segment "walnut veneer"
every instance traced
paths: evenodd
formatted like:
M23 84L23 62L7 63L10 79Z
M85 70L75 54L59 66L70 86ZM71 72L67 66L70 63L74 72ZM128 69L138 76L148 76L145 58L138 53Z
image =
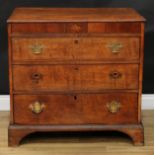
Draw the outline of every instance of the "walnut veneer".
M143 128L141 121L141 103L142 85L143 63L144 23L145 19L132 9L128 8L106 8L88 8L79 9L77 8L16 8L8 20L9 48L9 63L10 85L11 105L9 133L9 145L14 146L18 145L22 138L31 133L35 132L58 131L100 131L109 130L122 132L129 135L137 146L144 143Z

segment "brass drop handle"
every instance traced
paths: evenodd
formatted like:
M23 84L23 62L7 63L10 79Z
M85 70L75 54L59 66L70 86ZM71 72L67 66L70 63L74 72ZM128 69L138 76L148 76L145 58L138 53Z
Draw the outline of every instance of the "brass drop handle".
M108 103L107 104L106 106L109 112L114 114L118 112L120 110L121 106L120 102L114 100Z
M113 71L109 73L110 78L115 79L121 78L122 77L122 73L121 73L117 71Z
M111 51L113 54L116 54L120 52L120 51L124 46L120 43L110 43L112 44L108 44L107 46Z
M29 109L34 113L36 114L40 114L43 110L45 107L45 105L40 103L41 102L37 101L34 103L29 105Z
M33 73L31 76L32 79L35 80L40 80L42 78L42 74L38 73Z
M34 43L31 47L30 45L30 48L33 54L37 55L42 53L42 52L45 47L45 46L37 43L35 45Z

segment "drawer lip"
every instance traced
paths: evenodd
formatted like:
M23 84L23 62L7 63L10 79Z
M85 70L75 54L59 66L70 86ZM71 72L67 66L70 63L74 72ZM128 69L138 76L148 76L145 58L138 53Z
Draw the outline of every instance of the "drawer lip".
M44 95L49 94L62 95L66 95L71 94L69 95L82 94L102 94L107 92L110 93L137 93L140 91L137 89L108 89L110 90L105 89L103 90L85 90L87 91L81 90L78 91L76 90L71 91L67 90L61 90L55 91L57 90L40 91L36 91L34 92L33 90L29 91L14 91L13 89L13 94L16 95L25 95L23 94L32 95L30 94L37 95Z
M95 33L82 33L78 34L72 33L37 33L39 34L33 33L14 33L10 34L10 39L17 38L37 38L35 37L40 38L44 38L59 37L63 38L64 37L139 37L140 39L141 35L140 33L97 33L93 32Z
M48 124L49 125L57 125L61 124L65 125L84 124L107 124L111 125L115 124L119 124L138 123L138 115L137 111L138 103L138 93L122 93L124 94L116 93L106 93L108 92L101 94L80 94L76 95L77 97L77 102L74 98L74 95L55 95L51 94L47 95L25 95L27 94L21 95L14 95L13 100L14 98L14 123L17 124L25 124L44 125ZM30 108L28 110L29 105L35 103L33 102L37 101L41 104L45 104L45 108L43 112L37 115L32 113ZM108 103L114 100L119 101L121 105L121 109L116 114L112 114L112 113L108 111L107 103ZM63 105L66 110L64 108L64 112L63 115L65 113L64 117L66 117L65 119L61 118L60 117L61 113L58 112L59 108ZM18 114L22 111L23 115L23 118L19 117L18 118ZM126 99L130 99L128 98L132 99L131 100L129 104L126 103ZM51 107L52 109L55 114L51 115ZM132 119L130 119L126 116L130 115ZM21 120L26 117L27 117L27 119L22 121ZM84 115L79 115L80 113L81 111ZM46 116L51 117L48 119L43 119L48 117ZM71 115L76 118L72 119ZM96 111L99 115L95 115ZM72 112L75 111L75 116ZM104 113L101 113L103 109ZM90 97L91 99L92 102L90 102ZM20 103L23 101L23 104ZM76 105L75 107L72 105ZM53 109L54 105L55 109ZM71 113L67 113L70 111ZM113 121L110 120L113 119ZM62 102L63 99L63 104ZM86 102L87 104L84 103ZM74 108L71 107L73 106Z
M50 61L48 60L42 61L36 60L38 61L29 61L31 60L23 61L13 61L12 63L13 67L15 65L76 65L74 64L81 65L93 65L97 64L101 65L106 64L123 64L121 65L126 64L140 64L140 60L138 59L139 60L134 60L128 61L130 60L121 61L117 61L111 60L113 61L103 60L99 60L95 61L87 60L83 61L85 60L81 61L82 60L77 61L79 60L75 61L70 60L68 61Z

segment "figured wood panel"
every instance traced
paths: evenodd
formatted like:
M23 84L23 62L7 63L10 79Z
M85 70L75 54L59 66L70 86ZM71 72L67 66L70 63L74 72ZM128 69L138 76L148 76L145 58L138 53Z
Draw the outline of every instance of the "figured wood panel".
M19 65L14 65L13 70L13 87L14 91L59 91L66 90L64 91L83 90L93 90L93 91L109 89L109 90L114 89L138 89L138 64L128 64L122 65L116 64L113 64L109 65Z
M22 38L18 37L12 39L13 57L13 61L20 61L41 60L50 60L54 61L73 60L102 60L115 61L138 60L139 58L139 49L140 47L139 42L140 42L138 37L119 37L113 36L115 37L106 36L108 37L63 37L39 38L33 37L35 38ZM117 45L121 47L115 52L111 47ZM35 54L33 50L35 49L33 48L41 48L37 50L41 53Z
M108 93L103 94L90 94L68 95L28 95L14 95L14 108L15 124L31 124L35 125L40 124L62 124L60 125L67 124L120 124L137 123L137 94L131 93ZM114 100L120 103L121 107L116 113L112 113L108 110L107 105L109 103ZM36 101L45 106L42 112L38 114L33 113L29 107L32 103L32 106Z
M88 32L91 33L139 33L140 35L141 27L141 26L139 22L130 23L128 22L120 23L122 22L109 22L105 23L99 22L92 22L94 23L89 23L88 26Z
M33 32L38 33L42 33L40 32L44 33L42 32L47 33L64 33L65 31L65 25L64 23L58 24L60 23L43 23L45 24L37 23L28 23L30 24L24 23L15 23L17 24L12 24L12 33L35 33Z

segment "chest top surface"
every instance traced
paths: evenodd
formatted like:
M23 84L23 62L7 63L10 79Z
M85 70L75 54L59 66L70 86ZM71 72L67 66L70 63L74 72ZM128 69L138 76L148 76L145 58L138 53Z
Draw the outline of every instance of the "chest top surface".
M25 22L72 22L142 22L146 20L133 9L129 8L16 8L8 20L8 23Z

